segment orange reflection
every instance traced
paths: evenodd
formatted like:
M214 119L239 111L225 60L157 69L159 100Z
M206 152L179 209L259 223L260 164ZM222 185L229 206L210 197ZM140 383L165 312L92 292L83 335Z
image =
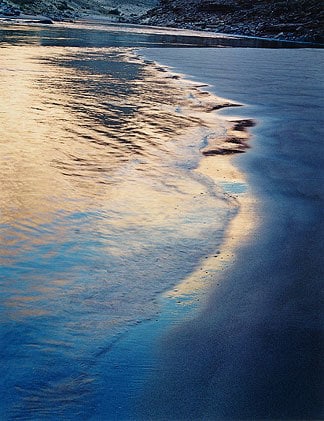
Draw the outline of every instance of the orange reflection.
M60 248L71 242L71 229L74 236L69 252L81 253L78 247L78 235L85 236L84 223L91 242L100 237L100 247L113 257L144 255L164 242L200 238L205 235L207 229L214 230L222 226L222 217L216 218L218 209L225 213L228 208L235 208L237 203L219 191L214 173L201 166L210 162L212 168L219 157L204 158L197 172L191 170L198 167L201 157L202 139L218 139L227 133L229 123L215 114L217 109L224 106L224 100L201 91L189 81L181 81L154 65L145 65L128 49L97 49L29 46L0 49L0 87L2 98L0 105L0 175L2 195L0 221L2 226L0 254L1 262L13 267L23 254L35 254L43 245L40 269L57 271L49 285L40 274L28 288L38 293L39 297L56 296L60 289L73 283L68 261L63 269L47 266L60 252ZM24 307L20 314L39 314L37 308L27 308L29 300L27 294L6 302L10 306ZM90 245L85 258L93 259L97 251ZM82 214L82 221L69 220L70 215ZM156 263L156 270L167 267L161 255L161 263ZM115 278L109 278L109 285L120 282L118 273ZM86 305L95 307L96 300L83 300ZM149 276L143 268L142 277ZM37 307L38 299L32 299Z

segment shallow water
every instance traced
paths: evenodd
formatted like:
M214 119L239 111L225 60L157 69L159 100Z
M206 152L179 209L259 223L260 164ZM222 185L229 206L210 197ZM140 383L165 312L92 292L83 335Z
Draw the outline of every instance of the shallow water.
M116 414L116 408L107 405L107 390L115 389L113 394L124 405L150 369L149 361L140 361L130 390L123 385L130 373L127 367L113 375L109 371L122 360L121 351L111 358L114 343L141 322L156 316L159 311L157 299L160 293L174 286L194 270L202 259L219 247L228 222L237 211L237 205L209 179L194 171L200 159L199 148L205 145L207 135L224 133L222 120L208 117L198 89L177 81L157 67L138 58L127 45L135 42L124 33L110 42L110 33L82 32L68 28L52 29L7 27L0 31L3 41L0 50L0 171L1 189L0 222L1 336L2 394L1 419L96 419L96 413L108 419ZM80 35L75 43L74 31Z
M220 99L203 94L192 84L178 81L158 66L141 59L132 51L132 47L155 46L274 46L273 43L219 36L204 38L175 31L170 36L153 29L119 28L93 23L47 27L4 26L0 29L0 166L1 200L0 206L1 354L1 419L124 419L133 416L130 401L140 394L146 379L156 368L150 348L155 335L188 314L193 306L190 296L179 305L176 299L163 303L165 312L160 317L161 293L170 289L200 269L201 261L218 250L228 224L237 212L237 203L226 192L237 194L246 190L246 185L217 184L195 171L201 158L200 150L210 138L225 134L226 122L209 109ZM204 283L204 277L199 275L198 284ZM142 322L153 319L153 324Z

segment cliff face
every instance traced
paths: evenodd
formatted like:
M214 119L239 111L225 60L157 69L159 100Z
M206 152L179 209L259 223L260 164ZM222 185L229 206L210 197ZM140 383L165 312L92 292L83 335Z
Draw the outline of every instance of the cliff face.
M161 0L159 6L150 11L142 18L142 22L166 26L183 27L191 29L197 29L210 30L218 32L232 33L283 39L291 39L308 41L323 42L323 33L324 21L323 2L319 0L289 0L281 1L277 0L271 1L263 0Z

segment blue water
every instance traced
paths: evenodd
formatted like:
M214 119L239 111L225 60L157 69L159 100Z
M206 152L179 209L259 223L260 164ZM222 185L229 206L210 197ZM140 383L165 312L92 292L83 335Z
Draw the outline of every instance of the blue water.
M212 95L205 97L195 86L179 83L157 66L138 57L132 47L155 46L188 47L193 46L258 46L260 41L226 38L205 38L189 35L166 35L152 30L76 24L47 27L4 26L0 30L0 171L1 193L0 213L1 351L1 419L49 420L100 419L132 419L146 381L156 371L156 357L152 349L155 342L170 326L190 317L198 302L193 296L164 299L162 295L192 274L206 257L218 250L229 222L237 212L237 203L228 195L244 193L246 184L219 184L195 171L201 158L200 151L209 135L222 134L225 129L222 120L207 118L205 102L217 101Z
M218 248L228 223L237 211L237 205L212 180L194 171L199 162L206 135L224 131L221 121L204 121L205 101L214 101L211 95L203 100L198 89L178 82L156 66L139 58L130 47L151 43L183 44L183 37L124 32L106 27L95 28L71 25L51 28L10 26L1 28L0 69L0 169L1 191L0 217L1 347L1 419L124 419L132 416L136 399L148 375L152 373L154 359L150 351L155 334L187 314L192 304L180 306L172 299L166 304L160 300L161 294L172 288L194 271L203 259ZM170 316L160 318L162 307Z

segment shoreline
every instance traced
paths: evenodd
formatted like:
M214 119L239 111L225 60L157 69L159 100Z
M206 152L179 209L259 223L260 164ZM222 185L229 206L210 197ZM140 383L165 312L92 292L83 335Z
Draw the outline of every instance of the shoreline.
M148 123L149 130L148 135L141 138L138 143L141 147L146 140L152 142L152 149L147 150L149 163L153 171L139 172L135 175L131 171L137 167L137 159L125 167L121 165L121 171L117 170L117 176L121 183L111 189L104 183L99 184L94 180L103 181L98 174L91 179L85 191L77 189L69 188L69 183L66 179L66 175L70 175L71 186L76 186L72 181L79 182L78 171L73 164L69 172L69 160L63 170L59 170L55 178L55 168L49 177L48 168L52 167L46 163L46 157L54 161L57 142L49 136L46 142L42 142L43 137L38 140L37 135L31 137L45 146L45 151L40 147L35 147L39 152L39 162L36 155L32 162L39 163L37 167L43 169L46 175L46 180L55 180L59 190L54 189L53 181L49 183L45 190L37 193L43 193L45 198L48 190L57 198L67 197L73 201L74 197L82 198L82 193L89 193L91 204L87 212L82 212L85 218L91 225L86 224L86 229L81 238L79 229L84 227L82 217L80 224L79 214L83 200L73 205L69 212L73 215L77 213L76 221L69 217L64 219L67 229L66 237L70 243L80 245L85 252L78 253L78 247L71 260L65 260L66 255L62 247L63 256L62 260L70 268L70 262L74 263L74 255L80 263L80 276L78 272L75 278L73 273L72 282L75 280L75 289L69 285L69 269L64 276L60 274L59 285L54 272L52 275L52 266L55 272L56 266L49 262L44 269L46 286L53 285L54 289L53 297L57 301L60 320L69 322L71 315L75 315L76 334L78 335L78 328L77 321L86 322L87 326L83 336L83 323L81 323L81 332L84 339L81 343L81 351L84 359L83 372L89 377L94 378L95 384L89 389L95 396L89 399L90 406L98 405L101 414L112 414L110 404L117 405L116 400L122 407L128 399L133 399L132 394L139 391L138 384L144 380L147 373L152 373L153 371L146 358L141 357L133 364L135 357L142 352L143 340L147 340L147 335L140 336L146 328L151 334L156 334L156 324L151 324L141 323L142 320L151 316L155 320L156 297L160 297L164 291L182 279L196 267L198 261L203 260L218 244L221 240L223 235L223 222L228 220L227 214L232 211L223 200L223 196L218 197L218 191L214 192L207 180L197 174L191 175L197 163L198 149L199 145L206 147L203 136L206 130L201 130L201 122L205 117L210 119L214 112L213 107L221 104L214 104L213 98L200 94L196 102L192 99L198 93L191 84L188 90L179 88L177 79L172 78L164 80L166 76L164 72L158 74L148 66L138 64L132 50L126 49L126 58L122 63L133 63L135 68L144 69L145 75L140 75L138 92L147 92L145 96L139 95L137 103L149 104L138 112L138 117L153 123L158 121L158 129L151 131ZM52 122L49 117L59 115L63 110L64 120L72 121L72 125L83 126L78 115L72 114L70 119L65 107L71 103L77 109L84 106L84 101L90 88L87 84L83 90L65 89L61 90L61 85L58 83L66 74L60 65L61 59L51 71L51 65L46 67L46 56L52 64L53 56L59 59L63 58L63 63L66 63L63 49L56 49L51 51L46 47L37 45L27 48L27 53L23 61L17 65L25 71L17 73L23 77L27 74L30 89L25 97L27 103L23 102L24 115L32 115L26 121L34 121L35 115L32 110L36 110L40 121ZM37 372L24 370L18 380L20 384L28 389L27 402L19 391L16 396L19 406L17 413L21 414L34 397L38 397L39 386L37 380L39 370L48 365L47 361L56 363L58 356L55 350L44 363L38 364L37 356L32 351L28 360L32 363L36 362ZM65 373L60 372L61 359L58 364L53 364L50 374L56 375L60 383L52 385L46 376L43 387L50 391L49 400L46 394L39 399L32 411L35 415L38 409L48 407L52 395L57 403L57 412L64 411L64 397L59 386L69 384L69 372ZM122 254L120 258L117 247L117 259L112 256L109 260L109 247L101 248L104 242L93 248L92 241L95 236L100 238L103 233L112 232L108 227L113 226L106 216L112 213L117 216L120 221L113 221L121 234L119 243L121 244L120 250ZM57 338L69 333L61 324L51 323L51 306L53 302L53 298L49 299L46 291L42 297L44 304L40 305L50 312L48 317L45 313L39 332L41 336L36 335L35 341L42 348L42 342L52 337L51 330L53 329ZM41 115L37 112L42 106L43 96L38 97L37 92L33 89L39 77L43 82L42 86L45 92L48 87L59 92L63 101L55 101L55 107L51 109L50 116L45 114L47 118L41 120ZM138 331L139 336L132 346L126 346L126 358L120 363L122 347L132 339L125 336L117 343L109 340L109 335L125 329L118 326L124 319L127 324L134 326L130 330ZM170 317L174 317L175 322L180 321L179 313L183 316L183 303L178 304L176 300L169 300L164 321L169 328ZM102 136L98 137L91 131L87 131L90 135L82 145L78 135L76 147L78 151L74 157L88 157L92 151L88 141L89 138L98 141L102 140ZM105 77L100 91L96 91L96 100L90 103L86 101L87 106L103 102L102 99L108 102L110 98ZM11 52L3 51L4 57L9 59L4 68L16 69L16 52L22 49L18 44ZM95 158L96 166L103 167L107 164L108 155L111 150L108 145L104 143L105 158L96 149ZM89 255L94 255L95 271L92 264L82 266ZM107 49L95 55L105 63L107 58ZM72 356L63 359L64 364L74 366L75 361ZM127 388L131 370L135 379L133 388ZM169 132L179 134L179 139L173 143L173 137L162 135ZM89 232L90 247L87 251L87 243L80 240L85 233L87 237ZM39 207L36 201L34 207L29 209L32 215L37 215ZM27 262L33 280L33 267L39 267L32 261ZM39 326L37 321L27 318L26 325ZM139 247L143 250L133 258L133 246ZM62 126L53 124L58 130L52 130L52 124L48 124L50 133L56 133ZM66 306L60 307L59 302L62 296L67 297ZM62 210L65 200L56 199L57 207ZM71 337L71 348L78 352L80 345L73 342ZM74 390L81 393L84 391L83 386L77 383ZM137 219L133 217L134 211L138 215L138 232L133 226ZM14 314L19 314L20 304L11 307ZM37 262L44 257L38 253L33 253L33 257ZM14 120L6 132L14 133L15 124ZM91 128L97 128L99 121L95 119L91 121ZM102 130L110 124L98 125L108 138L110 133ZM10 375L11 385L15 385L17 380L14 374ZM150 187L156 176L159 184L152 189ZM21 143L20 148L24 150L21 136L17 136L17 144ZM31 97L37 100L33 107L29 107ZM156 119L144 118L149 116L152 111L156 114ZM73 59L74 55L70 58L71 49L68 50L69 62L74 63ZM145 351L150 353L152 350L151 341ZM30 379L29 386L23 381L26 375ZM6 394L5 402L10 406L10 397ZM85 58L90 56L93 60L92 52L86 51ZM126 282L119 284L118 277L125 278ZM113 197L118 203L112 204L108 198ZM129 249L125 251L124 244L132 243ZM74 85L80 75L75 73L76 77L72 79ZM74 377L78 372L78 364L73 371ZM12 177L15 181L15 174L14 167L12 167ZM82 406L84 402L78 399L76 404ZM149 242L141 241L141 236L146 237ZM10 83L4 83L10 93ZM113 354L117 359L110 364ZM92 344L93 331L97 333ZM38 123L33 126L37 134ZM37 230L40 237L44 235L42 231ZM138 130L142 130L142 125L139 121ZM67 150L70 151L70 142L67 142ZM9 72L9 78L14 76L14 72ZM111 391L112 377L115 382ZM184 115L178 117L182 108ZM57 221L53 221L56 232ZM163 198L165 189L168 196ZM92 227L94 222L96 226L95 232ZM78 56L79 50L72 52ZM146 81L145 86L141 86L144 79ZM4 110L9 109L4 102ZM8 77L8 72L4 71L4 75ZM84 211L88 206L84 202ZM55 289L57 285L59 289L58 294ZM84 125L89 129L90 123ZM51 215L58 213L52 210ZM54 274L55 282L51 283ZM61 296L61 285L64 289ZM50 332L49 337L47 338L46 332ZM131 236L132 228L135 235ZM46 30L46 36L51 32ZM128 298L123 298L126 292ZM67 313L67 318L61 313ZM89 402L86 398L84 405ZM11 98L11 94L4 97ZM98 316L100 323L96 323ZM154 170L155 164L159 167ZM46 203L45 199L39 201ZM40 225L37 220L36 227ZM76 173L76 178L71 178ZM138 268L141 273L136 273ZM33 60L27 60L33 56ZM207 127L209 121L205 121ZM36 197L42 198L42 194ZM154 218L157 211L157 219ZM114 279L118 280L114 285ZM23 302L21 306L25 310ZM76 195L71 197L72 192ZM29 61L33 63L28 66ZM182 120L181 124L176 122ZM191 308L189 302L187 307ZM178 314L173 313L175 309ZM71 73L67 74L71 78ZM157 98L157 103L153 99ZM179 126L179 130L174 129ZM197 131L192 129L197 127ZM152 248L152 238L154 243ZM9 272L11 267L9 262ZM111 283L113 288L109 288ZM164 150L166 146L166 155ZM130 215L128 220L128 211Z
M199 167L191 152L181 153L182 145L197 153L196 137L191 143L180 137L177 152L182 165L199 179L200 172L217 180L234 205L238 197L244 200L237 218L232 219L226 234L227 240L215 255L205 260L205 252L180 261L177 265L184 273L198 255L204 263L197 269L210 273L197 273L198 287L202 280L206 300L200 300L202 294L193 292L193 284L180 284L174 297L159 291L159 299L166 304L162 318L157 321L161 331L152 323L134 322L140 325L111 346L99 350L95 366L102 376L100 403L95 409L101 414L128 411L120 406L134 399L129 383L135 384L134 393L139 392L145 379L147 388L145 395L138 398L142 403L142 412L152 419L235 419L319 417L318 391L320 346L319 295L321 253L320 222L322 204L320 171L323 167L319 154L321 135L320 119L322 67L322 50L274 50L238 48L226 49L201 49L158 48L142 50L147 63L158 62L161 69L169 65L170 74L186 76L172 78L176 92L181 93L174 84L191 83L198 91L188 90L182 104L185 112L191 94L208 92L220 99L231 97L231 101L212 102L191 115L194 119L205 112L208 122L220 115L227 130L220 133L223 143L217 144L217 135L198 139L201 155ZM200 194L210 190L206 181L203 188L195 190L195 202L206 217L195 221L199 224L209 222L203 241L214 240L210 226L217 220L213 209ZM249 143L241 131L236 137L228 131L245 127L241 121L247 121L246 126L253 135L253 147L246 153L241 153ZM177 297L187 285L196 301L182 302ZM235 169L227 163L232 148L236 148ZM175 277L170 275L169 260L163 260L168 280L174 283ZM187 249L195 250L197 236ZM173 111L180 112L177 102L172 102ZM153 350L152 336L159 341ZM178 172L168 171L171 178ZM164 119L161 132L167 127ZM144 188L145 197L151 197ZM252 128L252 120L258 123ZM170 206L178 205L171 200ZM251 204L255 213L250 213ZM184 230L181 239L188 233ZM225 219L225 212L219 217Z
M258 227L247 240L235 248L235 261L214 279L217 284L210 292L206 305L193 319L170 329L160 341L157 351L160 362L159 375L152 377L142 398L141 413L146 417L190 419L239 419L278 418L315 419L321 416L320 382L321 330L318 318L320 311L319 293L321 273L320 203L319 157L313 152L317 149L320 114L316 109L320 96L314 85L320 66L309 68L300 64L307 58L314 63L316 51L306 50L302 59L294 50L283 59L282 51L254 50L236 52L210 49L208 53L194 49L189 53L181 50L177 57L173 51L161 49L146 51L146 57L187 75L192 80L214 85L212 91L247 105L239 114L257 119L259 123L253 130L256 140L249 152L236 158L236 166L246 174L258 201L253 222L258 218ZM294 139L284 127L294 124L300 145L297 150ZM270 91L274 71L282 86L278 93ZM302 83L302 93L289 104L289 93L293 92ZM301 117L300 101L313 110ZM233 219L234 232L244 232L244 228ZM221 115L232 116L233 109L219 111ZM230 62L233 67L224 77L222 72ZM270 78L266 85L256 81ZM281 108L287 112L282 115ZM196 397L201 396L198 404Z
M116 419L128 419L135 415L142 420L141 403L145 398L142 394L153 375L159 373L159 360L156 354L158 345L163 338L175 329L199 316L209 301L209 293L216 286L215 277L219 280L226 269L232 265L238 241L242 238L242 223L245 231L244 236L246 242L255 229L255 220L250 210L255 207L254 199L248 190L244 174L233 165L233 154L203 156L202 152L208 145L204 144L198 152L199 139L197 138L197 153L200 153L198 165L190 170L200 179L209 179L212 186L220 187L220 183L224 183L222 189L227 200L235 202L236 212L228 222L223 221L226 226L224 234L220 243L215 239L215 249L206 256L202 256L196 268L179 282L159 293L157 300L159 307L159 313L154 317L139 321L135 328L130 327L124 335L118 339L102 361L102 366L101 370L107 378L106 383L112 385L119 384L120 380L117 373L111 373L111 368L122 366L128 367L128 372L126 385L122 392L128 395L126 402L118 396L111 392L104 392L105 397L101 401L100 411L104 414L110 411L114 412ZM206 102L213 101L219 105L218 109L209 113L206 104L201 104L194 117L199 118L200 113L204 113L207 121L214 119L217 126L219 118L219 109L227 109L233 113L238 104L210 94L199 85L183 74L176 73L161 64L149 61L148 65L158 72L162 72L162 77L173 80L184 88L184 92L200 92L200 99ZM231 130L240 117L233 116L223 121L226 127L225 137L231 137ZM221 146L224 141L221 135L213 140ZM222 162L217 171L213 166L213 161ZM140 59L145 60L145 54L141 51L138 55ZM195 133L189 131L185 136ZM182 135L176 142L181 142ZM130 395L128 390L133 391ZM238 185L239 189L234 191Z
M323 44L323 28L322 9L316 0L308 1L302 0L281 2L275 1L270 4L261 0L256 3L243 1L207 2L201 2L193 0L186 3L180 0L171 0L167 2L162 2L142 16L138 20L144 23L155 24L162 24L166 26L205 30L254 36L269 37L277 39L284 39L319 42Z
M197 295L202 302L207 298L208 292L214 285L213 274L223 271L225 266L230 266L234 263L235 255L240 244L248 241L250 237L256 230L259 223L256 209L258 200L252 193L248 183L246 175L235 163L235 158L242 154L248 153L254 139L250 129L258 123L247 117L240 117L234 111L244 109L245 105L216 95L210 91L211 86L191 79L189 74L179 73L173 70L168 66L155 61L151 64L164 73L165 77L174 79L187 90L193 88L199 92L200 98L210 106L200 104L208 122L215 118L215 124L222 122L225 133L208 134L204 145L198 149L200 155L197 167L193 169L194 173L209 179L216 188L222 189L224 196L235 203L237 211L230 220L216 254L212 253L200 262L196 270L170 290L166 291L162 296L167 297L179 298L186 296ZM209 281L201 282L201 272L206 273ZM145 50L137 53L140 58L145 60ZM228 117L220 115L223 110L228 111ZM244 234L241 230L244 225ZM211 113L207 118L207 113Z
M279 44L282 43L287 45L292 44L309 46L313 46L316 48L321 48L324 44L312 41L304 40L295 40L283 38L268 37L253 35L248 35L237 32L230 33L222 32L218 32L210 30L204 30L196 28L187 28L184 26L165 26L157 24L156 25L150 24L133 22L132 20L118 21L112 20L108 17L99 16L93 15L95 16L83 16L76 19L75 22L99 22L114 26L123 26L156 30L160 30L166 33L174 32L179 34L184 33L190 35L195 35L203 37L210 37L215 38L224 36L227 37L265 41L271 41Z
M198 36L202 38L216 38L227 37L237 39L274 43L280 46L290 46L312 48L324 48L324 43L316 42L309 40L304 40L284 38L267 37L255 35L248 35L237 32L230 33L196 29L183 27L165 26L156 25L134 22L130 19L126 19L121 21L108 17L99 15L86 15L76 16L69 18L63 18L58 20L50 16L22 14L19 16L8 16L0 15L0 24L9 25L39 25L44 26L62 24L99 24L108 25L114 27L122 27L155 31L160 31L166 34L171 34L193 36Z

